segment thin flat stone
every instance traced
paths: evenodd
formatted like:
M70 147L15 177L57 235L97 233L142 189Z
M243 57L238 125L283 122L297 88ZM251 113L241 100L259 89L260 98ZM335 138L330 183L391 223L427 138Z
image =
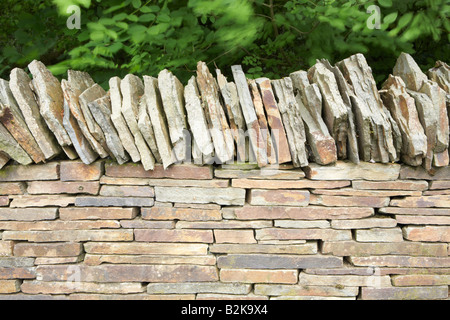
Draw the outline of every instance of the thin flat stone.
M245 138L246 125L240 104L239 98L236 85L234 82L228 82L226 78L219 69L216 69L217 81L224 104L226 113L230 127L231 133L236 144L236 157L238 162L243 162L248 161L249 154L248 143Z
M30 87L31 80L27 73L23 70L18 68L11 70L9 86L12 93L21 111L25 121L30 131L44 154L46 159L50 159L58 155L61 151L56 141L54 136L50 131L40 113L39 107L34 94Z
M153 127L156 142L158 149L164 168L167 169L172 164L176 162L176 157L173 151L166 119L158 86L158 79L148 76L143 76L145 87L144 94L147 104L148 111Z
M105 149L93 136L90 131L81 107L79 97L83 92L95 84L91 77L86 73L78 71L68 70L68 80L62 80L61 85L63 92L65 101L67 104L71 114L77 121L79 129L94 151L102 158L108 157L108 153ZM79 134L77 128L72 124L72 128ZM79 143L84 143L79 139L78 139ZM65 113L65 116L70 117L70 116Z
M95 120L102 130L105 137L108 148L112 153L114 157L119 164L123 164L129 161L129 158L123 147L119 137L111 120L111 100L108 94L103 97L92 102L88 104L90 110Z
M183 94L184 88L179 79L166 69L160 72L158 76L158 83L162 101L163 108L165 113L173 149L178 161L181 162L185 160L190 152L190 142L188 143L186 135L187 131L187 126L186 113L184 105L184 96Z
M153 127L148 114L147 109L147 103L145 98L143 94L140 100L139 104L138 113L138 126L147 144L150 148L153 155L157 163L162 163L161 157L158 150L154 134Z
M442 61L437 61L434 67L428 70L428 76L431 80L435 82L448 94L450 94L450 69L449 65Z
M306 134L303 122L293 90L293 86L291 78L285 78L278 80L273 80L272 83L275 94L278 100L278 105L286 132L291 154L293 164L297 167L302 167L308 165L307 153L305 143L306 145Z
M35 60L28 65L30 71L33 76L32 84L33 90L36 94L41 114L48 126L55 136L59 143L63 147L72 145L70 138L64 128L63 124L64 102L63 94L59 80L51 74L51 73L42 62Z
M129 73L121 82L121 91L123 99L121 111L130 130L134 137L135 143L139 151L142 163L145 170L153 170L155 164L155 160L141 132L140 132L137 119L138 115L139 99L144 93L144 86L140 78Z
M420 91L424 82L428 80L427 76L422 71L418 65L414 60L411 55L405 53L401 53L394 67L393 71L393 75L402 78L407 88L414 91Z
M217 162L222 163L228 162L234 158L234 141L219 95L219 88L217 83L210 72L206 64L200 61L197 65L197 83L203 102L203 106L209 127L210 134L214 145Z
M317 111L317 105L310 104L306 96L302 94L303 91L306 95L306 90L313 91L313 86L310 84L305 71L299 71L290 74L294 88L298 92L296 96L298 107L305 126L306 137L311 151L314 162L322 165L326 165L337 161L337 153L335 141L331 136L326 125L321 116ZM317 96L317 102L321 104L322 103L320 91ZM318 86L315 83L314 86Z
M8 155L12 159L16 161L22 165L27 165L33 163L33 161L9 132L1 123L0 126L0 150Z
M11 134L23 149L32 159L36 163L45 162L45 157L38 145L33 136L24 122L20 115L14 112L13 108L5 105L0 102L0 121L3 125Z
M275 97L269 78L260 78L255 80L260 90L265 111L267 115L267 120L270 127L277 159L279 164L291 162L291 155L287 138L285 129L283 125L282 118Z
M139 152L135 144L134 138L128 127L124 118L121 111L122 105L122 96L120 86L122 80L118 77L114 77L109 80L110 93L111 101L111 119L117 131L123 146L130 156L133 162L138 162L141 160Z

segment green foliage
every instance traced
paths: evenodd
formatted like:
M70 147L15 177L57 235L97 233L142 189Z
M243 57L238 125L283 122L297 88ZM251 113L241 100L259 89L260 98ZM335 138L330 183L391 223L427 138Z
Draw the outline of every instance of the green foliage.
M206 61L212 69L216 65L229 75L229 67L234 64L243 64L248 76L253 78L263 76L278 78L300 69L307 69L314 64L316 59L327 58L333 63L359 52L364 53L373 69L378 81L382 81L391 72L396 59L402 51L411 53L424 69L432 66L436 60L449 61L449 38L450 24L448 18L450 7L448 0L371 0L147 0L26 0L20 2L5 0L0 4L3 13L0 19L0 76L7 79L11 66L24 66L34 59L39 59L48 65L55 74L62 76L69 68L89 71L96 81L104 85L112 75L123 76L128 73L156 76L161 69L168 68L185 82L195 71L197 61ZM71 5L79 5L81 9L81 30L70 30L66 27L67 9ZM366 25L370 15L366 9L375 3L381 10L381 28L372 30Z

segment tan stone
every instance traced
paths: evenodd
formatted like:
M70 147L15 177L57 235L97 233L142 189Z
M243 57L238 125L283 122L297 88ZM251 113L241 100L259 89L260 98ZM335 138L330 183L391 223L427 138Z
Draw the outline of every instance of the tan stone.
M213 255L195 256L182 256L160 255L120 255L116 254L112 255L104 254L100 255L94 254L86 254L83 260L85 265L99 265L104 263L113 264L167 264L171 265L176 264L199 265L205 265L214 266L216 263L216 259Z
M64 230L80 230L103 229L116 229L120 228L120 224L118 221L110 220L84 221L64 221L60 220L52 221L33 221L34 217L29 221L10 221L0 222L0 228L4 230L21 231L41 231Z
M360 164L356 164L349 162L338 161L335 165L326 166L322 166L312 163L308 166L304 168L307 178L314 180L357 180L359 179L372 181L387 180L395 180L399 177L400 165L395 163L385 164L362 162Z
M435 286L450 285L450 275L417 275L411 274L413 275L403 275L393 276L392 279L393 285L401 287L404 286Z
M320 181L302 180L298 181L288 180L265 180L243 179L232 179L232 186L237 188L258 189L298 189L315 188L331 189L345 187L350 185L352 183L349 181Z
M317 205L321 205L329 207L349 206L352 207L366 207L377 208L389 206L390 198L386 197L381 197L347 196L342 196L316 195L311 195L310 200L310 204Z
M399 256L369 256L367 257L350 257L350 261L353 265L358 266L385 267L398 267L421 268L448 268L450 265L450 257L421 257Z
M162 165L155 165L155 168L151 171L145 171L142 165L134 164L117 165L117 164L110 163L105 166L107 176L121 178L154 178L188 179L201 180L208 180L213 178L212 170L210 166L205 166L201 167L189 164L178 164L165 170Z
M440 299L444 299L448 297L448 286L436 286L434 287L413 287L403 288L399 287L385 288L362 288L361 293L361 299L364 300L425 300Z
M317 253L317 243L313 242L308 242L304 244L293 244L285 245L277 244L279 245L271 244L214 244L210 245L210 253L222 253L233 254L237 253L256 254L284 254L307 255L312 255Z
M428 183L425 181L398 180L394 181L372 181L356 180L352 182L352 187L356 189L373 190L400 190L423 191L428 189Z
M375 217L371 218L348 220L331 220L331 227L334 229L360 229L383 228L392 228L397 226L398 220L389 218L385 218L375 216Z
M152 242L184 242L189 243L193 242L204 243L210 243L214 242L213 238L213 234L211 230L203 230L167 229L139 229L135 231L135 241Z
M256 243L253 230L214 230L214 237L215 243L245 243L247 244L252 243Z
M33 257L67 257L78 256L82 251L82 245L78 243L59 243L55 244L49 243L36 244L28 243L17 243L14 247L14 256Z
M361 242L402 242L403 240L402 232L400 228L373 228L365 230L356 230L356 241Z
M302 272L299 277L299 284L306 286L334 286L357 287L390 287L391 285L390 276L369 276L347 275L313 275Z
M118 186L106 185L101 187L100 194L101 196L124 197L154 197L154 191L152 187L146 186Z
M450 208L450 195L438 195L434 196L410 197L402 199L393 199L390 204L391 206L400 207L426 208L429 207L437 207Z
M325 297L329 296L334 297L350 297L358 295L358 287L354 287L320 286L312 286L294 285L290 285L282 284L284 285L268 284L255 284L255 294L267 295L272 296L306 296Z
M298 229L276 228L267 228L263 229L259 229L255 231L257 240L311 240L315 239L325 241L343 241L352 239L351 232L346 230L324 229Z
M0 280L0 293L5 294L5 293L8 294L15 293L20 291L20 280Z
M3 239L8 240L13 240L35 242L50 242L93 241L133 241L133 234L132 230L127 230L123 229L121 230L64 230L42 231L5 231L3 234Z
M27 166L15 165L11 165L6 167L2 169L0 177L0 181L5 181L9 182L18 181L28 181L53 180L57 180L60 178L59 173L59 166L60 166L58 162L52 162L47 164Z
M21 287L22 292L29 294L68 294L77 292L84 293L95 293L118 294L124 294L144 292L145 288L139 283L106 283L84 282L75 281L57 282L28 281L24 281Z
M137 216L138 212L138 208L103 208L99 207L89 208L72 208L61 208L59 211L59 218L62 220L98 220L121 219L133 219Z
M210 210L194 209L184 208L154 207L152 208L141 208L141 214L143 219L156 220L174 220L193 221L216 220L221 220L221 214L220 210Z
M16 208L37 207L67 207L67 206L75 203L75 197L71 196L61 195L18 195L14 196L10 205L11 208Z
M293 284L297 283L298 275L298 270L270 270L248 269L220 269L220 281L225 282L252 283L272 283L289 284Z
M310 195L308 191L292 190L262 190L256 189L251 191L248 200L249 205L253 205L274 206L280 205L302 207L307 206L309 203Z
M87 253L96 254L116 254L121 255L125 254L130 255L175 255L179 256L194 255L207 255L208 244L180 243L155 243L133 242L128 243L120 242L116 243L112 242L88 242L84 244L84 248Z
M419 227L411 226L407 226L403 228L403 234L405 239L413 241L438 242L450 242L450 226L429 226Z
M61 181L90 181L99 180L103 173L103 163L100 161L94 163L90 165L87 165L81 162L71 161L62 161L60 171L61 177Z
M397 215L396 214L395 219L399 224L412 225L450 225L450 216L425 216L403 215Z
M84 182L81 181L77 182L48 181L47 181L32 181L28 183L27 190L29 194L65 194L86 194L97 195L99 191L100 187L99 182L92 181Z
M26 189L26 184L22 182L3 182L5 183L0 183L0 195L17 195L25 193Z

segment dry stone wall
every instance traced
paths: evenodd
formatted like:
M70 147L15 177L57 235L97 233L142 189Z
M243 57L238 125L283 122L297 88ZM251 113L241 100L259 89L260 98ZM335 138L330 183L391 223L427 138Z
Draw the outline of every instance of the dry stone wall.
M268 166L264 169L257 168L257 164L225 164L220 166L183 164L164 169L162 164L156 164L153 171L146 171L141 164L120 164L102 159L88 166L79 161L56 161L40 165L10 165L0 171L0 299L243 299L247 300L288 299L448 299L450 279L450 167L440 168L431 176L424 168L387 164L339 162L333 166L310 165L300 170L292 165Z
M32 76L18 67L11 72L10 81L0 79L0 299L264 299L448 299L450 280L450 187L449 146L450 67L441 60L425 75L411 57L404 53L379 91L364 56L359 53L334 65L322 59L308 71L299 71L281 79L247 79L241 66L231 66L232 82L218 69L215 77L204 62L199 62L196 73L185 86L168 69L156 76L111 78L107 92L86 73L72 70L60 83L40 61L33 61L28 68Z

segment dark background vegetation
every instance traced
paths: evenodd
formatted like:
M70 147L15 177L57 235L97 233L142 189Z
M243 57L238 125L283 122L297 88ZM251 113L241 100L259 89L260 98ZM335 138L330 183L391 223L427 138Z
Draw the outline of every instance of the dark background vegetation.
M172 71L185 83L195 70L197 61L206 61L212 70L217 66L229 75L231 64L242 64L249 77L265 76L273 79L288 76L290 72L311 67L316 59L327 58L333 63L359 52L365 55L374 72L376 80L380 83L390 74L397 58L402 51L412 54L424 71L432 67L437 59L449 62L450 0L381 0L375 1L353 0L159 0L1 0L0 8L0 78L9 79L9 71L16 66L24 68L35 58L45 63L56 76L63 77L68 69L88 71L96 81L105 86L112 75L123 76L128 73L157 76L159 71L166 68ZM81 7L81 29L69 30L65 24L68 17L67 8L71 3ZM374 4L381 8L381 28L372 30L366 26L371 13L366 12L368 7Z

